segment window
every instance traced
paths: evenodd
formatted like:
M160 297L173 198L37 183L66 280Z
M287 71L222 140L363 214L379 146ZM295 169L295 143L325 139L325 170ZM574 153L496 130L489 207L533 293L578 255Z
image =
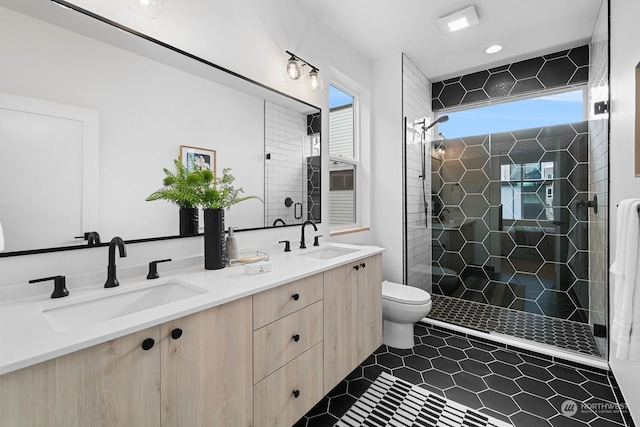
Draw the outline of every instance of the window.
M329 122L329 170L330 178L329 209L330 227L335 228L342 228L348 225L355 225L357 221L356 197L357 185L357 175L359 163L355 121L356 98L334 85L329 86L330 105Z
M503 206L503 219L518 220L530 219L554 221L554 213L551 207L553 200L553 183L541 178L544 176L553 177L554 162L541 162L540 163L508 164L501 165L501 202Z
M572 89L571 91L495 104L448 113L450 120L439 125L438 130L447 138L455 138L473 135L480 135L560 124L579 122L584 120L584 105L585 89Z

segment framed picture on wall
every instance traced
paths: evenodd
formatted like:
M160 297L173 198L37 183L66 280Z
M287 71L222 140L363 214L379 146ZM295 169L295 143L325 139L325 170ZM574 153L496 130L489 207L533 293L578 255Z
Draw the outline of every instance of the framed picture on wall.
M211 170L215 177L216 173L216 151L204 148L181 145L180 148L180 157L183 164L190 170L191 170L193 166L201 170L206 169Z

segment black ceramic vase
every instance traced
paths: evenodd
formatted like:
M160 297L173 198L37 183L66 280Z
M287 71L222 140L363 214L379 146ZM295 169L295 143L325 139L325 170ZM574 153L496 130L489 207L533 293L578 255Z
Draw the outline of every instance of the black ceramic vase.
M179 212L179 219L180 217L179 226L179 236L192 236L198 234L199 210L198 208L190 208L180 207Z
M204 247L205 269L211 270L224 268L226 264L225 231L224 218L224 209L204 209Z

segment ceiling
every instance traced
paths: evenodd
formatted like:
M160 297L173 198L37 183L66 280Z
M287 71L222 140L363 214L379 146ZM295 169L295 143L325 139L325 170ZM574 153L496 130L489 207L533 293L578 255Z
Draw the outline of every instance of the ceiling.
M365 56L374 61L402 52L433 82L492 67L588 43L591 36L602 0L297 0L300 4ZM446 34L439 29L436 19L469 6L474 4L481 23L477 26ZM494 55L485 55L484 50L492 44L501 44L505 49Z

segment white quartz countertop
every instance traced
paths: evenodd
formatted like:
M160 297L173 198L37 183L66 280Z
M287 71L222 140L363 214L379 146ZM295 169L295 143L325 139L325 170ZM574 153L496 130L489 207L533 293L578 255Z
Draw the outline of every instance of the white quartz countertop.
M365 246L332 243L303 250L295 249L290 252L277 252L269 253L272 271L253 275L244 274L244 264L217 270L205 270L204 265L162 274L159 279L147 280L143 277L132 279L121 280L118 288L105 289L102 283L85 286L78 289L69 289L70 296L52 300L48 294L13 300L0 304L0 375L98 344L247 296L363 258L380 253L385 249L375 246ZM200 289L203 293L198 295L141 311L90 324L81 318L77 318L77 325L63 331L55 331L43 313L43 308L69 304L75 301L105 296L111 292L117 292L146 286L152 283L160 285L169 281L177 281ZM342 248L354 251L328 259L319 259L302 255L328 248Z

